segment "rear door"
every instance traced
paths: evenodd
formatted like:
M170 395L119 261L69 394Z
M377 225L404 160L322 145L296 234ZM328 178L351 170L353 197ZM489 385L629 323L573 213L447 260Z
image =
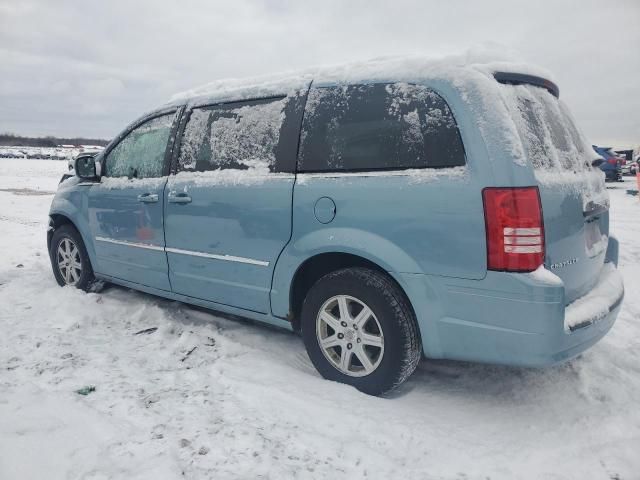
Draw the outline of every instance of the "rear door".
M135 127L123 137L117 145L108 152L103 164L105 170L101 182L93 185L88 194L88 209L90 226L94 237L97 260L95 267L96 272L127 281L169 291L167 260L164 249L163 212L163 195L170 157L170 136L176 122L177 111L171 111L154 117Z
M175 159L176 174L170 176L165 194L165 239L171 285L175 293L263 313L270 312L269 296L273 269L279 255L291 237L291 212L295 165L303 98L294 96L273 98L195 107L190 110L180 137L180 147Z
M544 219L546 254L545 266L563 280L565 287L565 300L569 303L588 292L595 284L604 263L608 243L609 225L609 201L604 182L604 176L600 169L592 167L591 163L597 156L576 127L566 107L559 99L543 88L531 85L504 85L508 105L533 168L540 192Z

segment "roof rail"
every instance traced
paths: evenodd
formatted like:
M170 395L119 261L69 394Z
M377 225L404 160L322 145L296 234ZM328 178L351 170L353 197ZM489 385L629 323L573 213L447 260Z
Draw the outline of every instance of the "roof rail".
M494 77L499 83L506 84L520 85L521 84L528 84L544 88L557 98L559 98L559 87L553 82L544 78L528 74L507 72L495 72Z

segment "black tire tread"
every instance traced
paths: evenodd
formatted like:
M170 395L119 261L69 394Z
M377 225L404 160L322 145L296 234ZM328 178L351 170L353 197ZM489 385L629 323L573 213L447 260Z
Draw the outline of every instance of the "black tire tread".
M384 393L391 391L407 380L417 367L421 358L422 352L421 341L414 312L406 296L389 277L374 270L359 267L350 269L355 274L362 279L363 283L374 286L381 290L387 298L389 304L396 313L404 330L403 335L405 342L404 350L406 354L400 374L396 380Z

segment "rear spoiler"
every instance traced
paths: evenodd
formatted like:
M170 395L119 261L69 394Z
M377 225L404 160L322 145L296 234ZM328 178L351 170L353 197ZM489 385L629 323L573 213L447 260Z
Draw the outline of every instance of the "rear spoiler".
M527 74L506 72L495 72L494 77L499 83L517 85L528 84L544 88L557 98L559 98L559 89L557 85L551 81L537 76Z

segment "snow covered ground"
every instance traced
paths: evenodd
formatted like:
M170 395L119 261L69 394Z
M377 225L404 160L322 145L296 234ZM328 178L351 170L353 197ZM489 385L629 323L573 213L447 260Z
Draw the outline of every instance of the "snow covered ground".
M64 161L0 159L0 456L0 480L27 479L320 478L484 479L640 479L640 201L624 193L633 183L610 185L612 229L621 242L620 264L626 283L626 299L616 325L606 338L575 361L554 368L531 370L442 361L423 361L414 376L391 398L370 398L349 387L325 381L313 370L298 336L246 322L227 320L182 304L115 287L91 294L56 286L45 248L47 211L58 180L67 167ZM83 397L74 391L91 384L97 390ZM152 333L135 333L157 327Z

